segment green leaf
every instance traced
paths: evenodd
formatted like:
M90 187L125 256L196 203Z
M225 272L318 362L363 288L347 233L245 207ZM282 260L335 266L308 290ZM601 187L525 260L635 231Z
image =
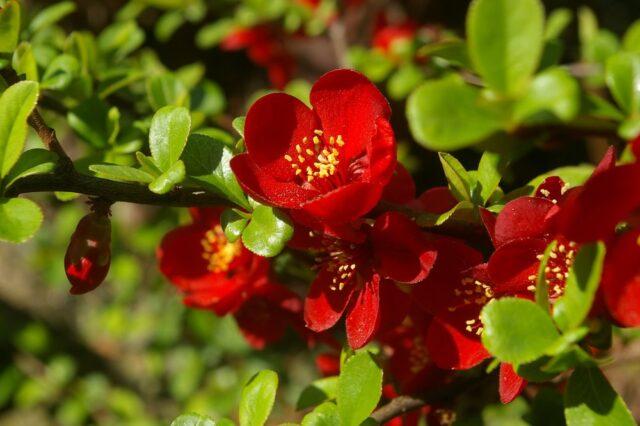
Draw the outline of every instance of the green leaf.
M233 19L218 19L213 23L206 25L200 29L196 35L196 42L197 46L203 49L213 47L219 43L233 28L236 25Z
M37 81L39 80L36 60L30 43L26 42L21 42L16 49L13 55L12 62L12 66L18 75L25 76L25 80Z
M472 145L482 140L503 127L504 120L499 111L487 101L482 98L480 90L468 85L457 75L451 75L442 79L428 81L419 86L408 98L406 114L413 137L422 145L429 149L447 151L459 149Z
M541 356L558 341L560 336L548 314L532 301L516 298L503 298L498 300L493 300L484 307L481 313L481 319L484 329L482 336L482 342L489 352L502 361L514 364L520 364L530 362ZM520 320L526 317L526 321Z
M141 167L141 171L142 170L155 177L159 176L162 172L157 166L152 158L147 156L142 153L138 151L136 154L136 158ZM186 169L186 164L185 167Z
M64 90L71 84L76 75L78 75L80 71L80 65L75 57L67 54L59 55L50 63L45 72L42 79L42 88L45 89Z
M419 57L432 57L445 60L446 61L462 67L470 69L472 66L469 59L467 45L465 41L460 39L446 39L442 41L428 44L419 49L418 54Z
M544 365L542 366L541 370L547 372L558 374L579 366L596 366L595 360L590 356L579 346L574 344L575 345L571 345L559 354L555 356Z
M247 200L230 167L230 161L233 157L233 153L226 143L217 138L207 136L200 134L193 134L189 138L182 157L186 167L186 172L191 181L196 182L204 187L220 194L244 209L250 210Z
M499 154L489 151L485 151L480 159L477 172L477 181L480 188L480 204L484 206L498 187L501 179L501 174L499 169L501 162L501 157Z
M20 32L20 3L16 0L9 0L0 10L0 53L12 53L18 44Z
M538 67L544 44L544 11L540 0L474 0L470 6L467 16L467 33L469 53L475 68L490 88L502 93L512 95L517 94L525 89L531 76Z
M640 113L640 53L621 52L614 55L609 58L606 64L606 82L609 89L619 106L629 115L636 115Z
M67 119L70 126L80 138L87 142L95 148L99 149L103 149L108 146L110 137L112 130L109 118L109 108L107 104L97 97L92 97L85 100L68 112Z
M228 241L233 243L241 237L244 230L245 229L249 219L244 215L240 214L236 209L225 209L222 213L220 219L221 224Z
M147 89L147 94L150 105L154 111L169 105L186 107L189 106L189 93L183 83L173 73L167 73L155 76L148 80Z
M631 52L640 53L640 20L636 20L627 30L624 35L623 40L623 46L624 50Z
M246 118L245 116L240 116L242 117L236 117L232 122L232 126L241 137L244 138L244 130Z
M189 414L185 414L181 415L172 421L170 426L216 426L216 422L212 419L208 417L193 413Z
M340 417L336 405L330 402L325 402L317 407L303 418L301 426L342 426Z
M63 1L45 8L37 14L29 24L29 30L32 34L53 25L77 9L73 1Z
M240 426L262 426L268 418L274 404L278 383L278 377L275 372L268 370L263 370L252 377L242 390L239 411L239 418Z
M535 301L545 312L549 312L549 306L550 308L549 299L548 286L546 276L547 275L546 270L551 253L556 248L557 241L553 240L546 248L543 254L543 257L539 265L536 278L536 282Z
M571 22L573 18L573 14L571 10L566 8L559 8L552 11L549 16L546 23L545 32L545 39L548 40L559 38Z
M471 201L471 179L468 173L459 161L449 153L438 153L440 161L447 179L449 188L454 196L461 201Z
M113 56L114 59L118 61L125 58L129 54L142 45L145 39L145 32L132 20L125 21L113 23L100 34L97 41L99 49L103 52Z
M637 425L621 397L616 393L598 367L587 368L579 367L573 373L568 381L564 396L565 410L565 416L568 426L609 426L613 425L620 426L632 426Z
M272 257L280 253L286 244L293 235L293 226L290 219L281 211L268 206L258 205L254 210L250 221L242 233L242 241L246 248L254 253L264 257Z
M23 150L27 131L27 119L33 110L36 104L38 96L38 83L30 81L24 81L11 86L3 92L0 98L0 145L0 179L5 177L16 162Z
M383 374L381 369L372 358L371 354L366 351L362 351L349 358L345 363L340 373L336 398L337 402L338 412L343 426L356 426L361 424L373 411L376 407L381 396Z
M412 63L408 63L401 66L396 72L392 74L387 83L387 91L390 97L395 100L401 100L408 96L412 90L420 84L425 78L423 71L419 67Z
M193 89L190 94L191 104L191 109L209 115L217 115L223 112L226 106L226 101L224 93L221 87L213 81L208 80L204 80Z
M38 148L24 151L15 164L11 169L4 179L4 184L5 188L8 188L18 179L35 174L47 173L54 170L58 159L57 155L46 149Z
M181 159L174 163L164 172L156 178L148 186L150 191L159 194L164 194L170 191L175 185L180 183L184 180L186 175L185 170L185 166Z
M31 200L23 198L14 198L8 199L4 198L0 198L0 241L5 241L15 243L20 243L25 241L33 236L41 226L43 219L43 215L39 206Z
M142 170L127 166L113 165L105 165L98 164L89 166L89 170L95 173L97 177L115 181L128 182L138 182L148 184L154 181L154 176Z
M338 385L338 377L336 376L319 379L315 381L304 389L300 395L296 404L296 410L302 410L314 406L335 398L337 393Z
M549 68L535 77L524 97L517 102L514 109L514 118L517 122L536 123L543 123L556 120L569 121L576 117L580 109L580 87L577 81L563 68Z
M188 109L182 107L166 106L157 111L153 117L149 134L149 144L152 156L160 170L165 171L169 169L180 157L186 144L191 125L191 120Z
M581 325L589 312L601 279L606 246L602 243L582 245L569 272L564 294L554 305L553 316L556 323L561 330L565 332Z
M173 35L186 21L181 11L169 11L160 16L157 21L154 29L154 33L157 39L163 42L168 41Z

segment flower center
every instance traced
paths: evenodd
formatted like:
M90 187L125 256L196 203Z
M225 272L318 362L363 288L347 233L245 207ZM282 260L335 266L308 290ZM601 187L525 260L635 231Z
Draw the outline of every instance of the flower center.
M546 284L549 290L549 296L552 300L562 296L569 274L569 270L574 262L577 249L577 244L572 241L563 241L559 240L554 249L550 252L548 261L544 271ZM530 291L536 292L537 275L529 275L528 280L533 283L526 288ZM536 258L541 261L545 256L540 253Z
M424 340L421 336L416 336L413 340L413 344L410 350L409 357L410 369L411 373L415 374L423 370L427 366L429 362L429 358L428 354Z
M323 130L315 129L313 138L304 137L301 143L295 145L295 153L283 155L285 159L291 164L291 168L295 170L295 175L302 180L310 183L317 179L328 178L336 173L339 162L339 148L343 147L345 143L341 135L325 138Z
M465 277L460 282L462 286L453 290L455 295L462 298L462 305L449 307L448 309L451 313L455 311L460 307L471 305L484 306L492 299L495 297L492 287L486 283L471 277ZM480 336L484 329L480 320L478 317L465 320L465 330L476 335Z
M230 243L227 239L220 225L216 225L213 229L207 231L200 242L203 250L202 255L203 259L208 261L207 269L212 272L217 273L227 271L232 262L241 252L241 246L240 242Z

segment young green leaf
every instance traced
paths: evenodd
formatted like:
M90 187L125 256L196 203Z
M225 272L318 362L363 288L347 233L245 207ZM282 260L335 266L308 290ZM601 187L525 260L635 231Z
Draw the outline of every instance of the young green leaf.
M558 340L560 336L547 312L531 301L517 298L503 298L491 302L484 307L481 314L481 319L484 329L482 335L482 342L492 355L504 362L519 364L530 362L544 355Z
M4 179L3 183L5 188L9 188L17 179L35 174L46 173L53 171L56 165L58 159L57 155L46 149L38 148L24 151L15 164Z
M609 58L606 64L606 82L608 87L619 106L629 115L635 115L640 113L640 53L620 52Z
M29 24L29 30L32 34L56 23L71 13L72 13L77 9L73 1L61 1L45 8L38 13Z
M410 62L400 67L396 72L392 74L387 83L387 91L391 99L400 100L408 96L410 92L422 82L425 78L423 71L416 65Z
M448 151L460 149L477 143L503 127L505 121L500 111L481 98L481 93L478 89L468 85L458 75L451 75L441 79L428 81L420 85L408 98L406 113L412 135L422 145L429 149L434 150Z
M173 73L166 73L152 77L147 84L147 94L149 102L154 111L169 105L187 107L189 106L189 93L183 83Z
M362 351L347 359L340 373L336 398L339 415L343 426L358 426L371 414L376 407L381 396L383 374L381 369L367 351Z
M239 411L239 418L240 426L263 426L270 414L275 400L276 392L278 385L278 377L275 372L268 370L263 370L252 377L242 390Z
M169 167L170 168L153 180L148 186L150 191L159 194L164 194L170 191L176 185L182 182L186 177L184 163L180 160L178 160Z
M102 178L116 181L127 182L136 182L148 184L154 181L154 176L142 170L127 166L99 164L89 166L89 170L95 173L96 176Z
M31 200L23 198L14 198L8 199L4 198L0 198L0 241L5 241L15 243L20 243L25 241L33 236L41 226L43 219L43 215L39 206Z
M31 44L27 42L21 42L14 52L12 59L12 66L18 75L25 76L25 80L38 81L39 77L37 65Z
M24 81L11 86L3 92L0 98L0 179L6 176L14 165L23 151L27 129L27 119L36 105L38 94L38 83L30 81Z
M479 185L479 204L485 205L492 195L497 189L501 179L501 174L500 170L501 158L499 154L489 151L485 151L482 155L478 166L477 175L477 185Z
M254 210L250 221L242 233L242 241L246 248L254 253L264 257L273 257L280 253L286 244L293 235L293 226L290 219L280 210L268 206L258 205Z
M335 404L330 402L325 402L317 407L303 418L301 426L340 426L342 425L338 410Z
M640 20L636 20L627 30L624 35L623 40L623 46L624 50L631 52L640 53Z
M80 66L76 58L67 54L59 55L50 63L45 72L42 79L42 88L57 90L64 90L71 84L73 80L80 72Z
M296 410L302 410L335 398L337 393L338 385L338 379L337 375L332 377L328 377L316 380L310 385L305 388L300 395L296 404Z
M575 118L580 109L581 96L579 83L565 70L561 68L555 67L548 69L536 76L523 97L516 104L514 110L514 120L518 122L535 123L543 123L556 120L569 121Z
M553 315L554 319L559 328L565 332L579 326L583 322L590 310L601 278L605 253L605 247L603 243L597 243L582 246L579 251L572 266L569 270L569 274L563 296L554 304Z
M190 136L181 158L185 163L187 176L205 188L218 193L246 210L250 210L247 200L230 167L230 161L233 156L233 152L225 142L219 138L207 136L200 134L194 134Z
M97 41L99 49L103 52L113 56L114 59L118 61L125 58L129 54L143 44L145 37L144 31L139 27L135 21L129 20L114 23L105 29L99 36Z
M232 122L232 126L241 137L244 138L244 129L245 125L246 117L242 116L240 117L236 117Z
M473 0L467 15L467 30L469 53L475 68L490 88L504 94L513 95L520 93L525 89L531 76L538 67L544 44L544 11L540 0Z
M219 424L212 419L208 417L193 413L189 414L185 414L181 415L172 421L170 426L218 426Z
M248 223L248 218L234 209L225 209L220 216L220 222L228 241L233 243L234 242L241 238L242 234Z
M190 130L191 124L191 120L188 109L182 107L166 106L157 111L153 117L149 134L149 144L152 156L157 166L163 171L167 171L180 157L185 147Z
M471 179L467 171L457 159L450 154L440 152L438 155L448 182L449 189L456 198L461 201L471 201Z
M16 0L8 0L0 10L0 53L12 53L18 44L20 32L20 3Z
M616 393L598 367L580 367L575 369L568 381L564 396L565 414L567 426L581 426L585 425L602 426L614 425L619 426L632 426L637 425L621 397Z
M559 8L552 11L549 16L546 23L545 30L545 40L550 40L555 39L561 36L562 32L567 28L573 19L573 14L571 10L566 8Z

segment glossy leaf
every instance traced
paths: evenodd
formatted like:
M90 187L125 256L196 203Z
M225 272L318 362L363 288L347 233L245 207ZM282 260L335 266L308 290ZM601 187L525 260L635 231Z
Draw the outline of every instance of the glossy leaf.
M208 417L197 414L183 414L172 421L170 426L217 426L218 424L212 419Z
M566 422L568 426L581 426L585 425L596 426L632 426L636 424L629 410L622 399L611 386L598 367L579 367L573 373L568 381L564 397Z
M170 105L188 107L189 94L184 84L174 75L170 73L165 73L151 78L147 84L147 93L150 105L154 110L158 110L163 107Z
M556 120L569 121L575 118L580 108L580 87L577 81L565 70L561 68L549 68L535 77L523 98L518 101L514 110L514 119L519 122L532 123L543 123Z
M555 302L553 313L554 319L559 328L565 332L579 326L588 315L601 279L605 250L604 243L582 245L577 254L573 265L569 270L569 274L563 296Z
M8 199L4 198L0 198L0 241L5 241L15 243L20 243L25 241L32 237L41 226L43 219L43 215L39 206L31 200L23 198L14 198Z
M275 372L268 370L263 370L252 377L242 390L239 411L239 420L240 426L262 426L268 418L271 412L275 399L278 383L278 377Z
M335 398L337 393L338 385L338 379L337 375L332 377L328 377L316 380L310 385L305 388L301 393L296 404L296 410L302 410L314 406Z
M184 180L186 175L184 163L180 160L179 160L174 163L164 172L153 180L148 186L150 191L159 194L164 194L170 191L176 185L180 183Z
M221 225L226 237L229 242L234 242L241 238L243 232L249 220L245 215L241 214L236 209L225 209L222 213L220 219Z
M35 174L47 173L51 172L55 169L58 158L57 155L46 149L38 148L24 151L17 161L5 177L3 182L5 187L8 188L18 179Z
M550 316L541 308L533 302L528 300L515 298L504 298L490 302L484 307L481 314L481 319L484 329L482 336L482 342L492 355L504 362L515 364L527 363L545 354L558 340L560 336L553 323ZM526 318L526 321L516 320L520 318Z
M381 396L383 374L381 369L376 363L369 352L361 351L348 359L341 370L338 383L338 389L336 397L338 412L343 426L356 426L361 424L375 409Z
M258 205L254 210L250 221L242 233L242 241L246 248L254 253L264 257L272 257L280 253L286 244L293 235L293 226L291 220L281 211L268 206Z
M303 418L301 426L340 426L342 425L338 410L335 404L330 402L325 402L317 407Z
M127 182L138 182L148 184L154 180L154 176L142 170L127 166L99 164L89 166L89 169L98 177L116 181Z
M610 57L606 65L606 82L608 87L619 106L629 115L634 115L640 113L640 53L633 53L623 52Z
M501 157L499 154L489 151L485 151L480 159L477 172L477 184L479 187L479 200L481 205L486 205L487 202L498 188L501 178L501 174L499 169L501 164Z
M447 151L459 149L469 146L482 140L503 127L504 121L499 112L485 100L481 96L480 90L466 84L459 76L453 75L441 79L429 81L422 84L408 98L406 114L412 134L419 143L429 149Z
M449 188L452 194L460 201L471 201L471 179L468 173L459 161L450 154L444 153L438 153L440 161L447 179Z
M0 97L0 178L5 177L16 162L23 151L27 130L27 119L36 105L38 94L38 83L30 81L24 81L16 84L4 91Z
M543 47L544 27L544 11L540 0L474 0L470 6L467 16L467 33L469 53L475 68L489 87L499 92L512 95L519 93L525 89L530 78L538 66Z
M156 164L162 171L166 171L180 158L187 141L191 126L191 120L188 109L182 107L166 106L157 111L153 117L149 134L149 144L152 156Z

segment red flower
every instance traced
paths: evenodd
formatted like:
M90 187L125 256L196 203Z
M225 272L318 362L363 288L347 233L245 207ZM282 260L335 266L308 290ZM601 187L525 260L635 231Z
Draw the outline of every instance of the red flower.
M302 321L302 302L297 295L280 284L265 283L258 286L252 291L251 295L234 314L238 325L245 338L251 346L257 349L262 349L268 344L279 340L284 334L289 325L293 326L297 331L301 332L303 336L307 334Z
M266 203L291 210L296 219L312 227L319 227L318 223L343 224L353 221L371 210L380 199L384 187L390 179L396 164L394 135L388 120L390 113L389 105L380 92L363 75L347 70L338 70L327 73L314 84L310 97L313 110L290 95L280 93L267 95L255 102L247 114L245 128L246 153L234 157L231 163L234 173L245 190L254 197Z
M231 31L222 41L220 45L221 49L226 50L239 50L246 49L249 57L254 63L267 69L268 75L271 82L274 87L279 90L283 89L291 79L295 65L293 59L285 49L281 41L268 26L260 25L249 28L237 28Z
M219 222L220 209L201 208L190 210L193 220L192 224L176 228L165 235L157 252L160 270L166 277L184 293L184 303L190 306L211 309L220 315L236 311L248 297L251 289L268 280L268 261L248 251L239 241L230 243L225 236Z
M601 286L601 293L609 313L618 324L624 327L640 327L640 230L634 230L618 237L608 246Z
M74 295L83 294L95 289L104 281L109 270L111 258L111 225L108 211L95 211L82 218L72 236L64 258L65 270L68 279L71 284L70 293Z
M342 240L327 236L315 237L315 232L306 244L307 248L320 247L319 272L309 291L305 303L305 321L311 330L318 332L332 328L345 313L348 342L354 348L360 348L370 341L381 327L392 327L402 321L407 312L401 308L406 306L406 295L395 285L394 281L410 284L419 282L427 276L436 257L428 239L412 221L398 213L390 212L380 216L373 226L364 225L360 241Z
M377 28L374 33L372 43L373 47L386 54L392 54L394 47L395 46L401 43L409 43L416 37L417 27L415 23L409 21L398 25L382 25Z

